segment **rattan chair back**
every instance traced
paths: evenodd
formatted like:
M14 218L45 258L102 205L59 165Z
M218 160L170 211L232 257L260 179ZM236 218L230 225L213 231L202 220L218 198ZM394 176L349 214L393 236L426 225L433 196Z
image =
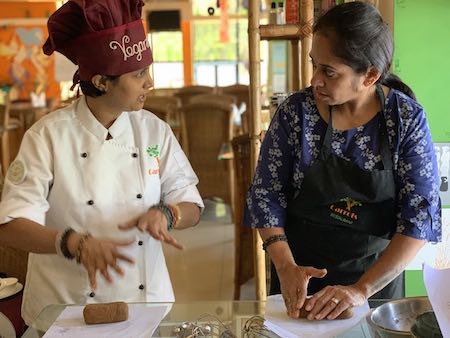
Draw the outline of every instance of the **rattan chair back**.
M223 144L230 143L233 136L232 119L232 105L219 102L196 102L184 106L182 111L184 116L188 137L189 160L194 170L199 178L199 183L198 188L203 198L218 197L222 199L229 204L232 202L233 179L232 175L233 173L230 161L217 159Z
M190 103L191 98L197 95L209 93L213 93L214 92L214 88L213 87L205 86L193 85L195 86L188 86L180 88L179 89L179 90L173 95L180 98L182 106L184 106Z

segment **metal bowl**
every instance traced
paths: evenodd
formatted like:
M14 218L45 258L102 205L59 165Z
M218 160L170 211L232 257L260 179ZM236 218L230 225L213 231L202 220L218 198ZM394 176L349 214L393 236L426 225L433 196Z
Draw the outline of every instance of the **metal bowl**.
M444 338L440 330L438 322L436 317L433 311L429 311L422 314L418 316L414 324L411 329L411 333L413 338Z
M394 300L386 303L374 309L367 315L366 319L372 336L376 338L399 338L412 337L411 328L414 324L417 317L425 312L432 311L432 307L427 297L411 297Z

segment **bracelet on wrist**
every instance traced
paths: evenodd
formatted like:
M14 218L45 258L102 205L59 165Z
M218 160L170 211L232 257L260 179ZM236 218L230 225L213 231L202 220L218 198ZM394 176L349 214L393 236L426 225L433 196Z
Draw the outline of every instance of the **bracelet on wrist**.
M58 232L55 242L55 246L57 254L69 260L71 260L75 258L70 252L68 248L68 240L71 235L76 232L71 228L69 227L62 231Z
M83 234L78 243L77 249L76 252L76 261L79 265L81 263L82 253L86 243L87 239L91 237L92 236L88 233L84 234Z
M163 213L163 214L166 218L167 222L167 230L170 231L174 228L175 221L175 217L173 212L171 208L167 205L162 202L158 204L151 207L150 209L156 209Z
M180 207L176 204L172 204L174 205L168 205L173 215L174 221L173 227L175 228L177 224L181 221L181 212Z
M262 247L264 251L266 251L268 246L269 246L274 243L280 241L288 242L287 236L284 234L278 234L269 237L265 240L264 241Z

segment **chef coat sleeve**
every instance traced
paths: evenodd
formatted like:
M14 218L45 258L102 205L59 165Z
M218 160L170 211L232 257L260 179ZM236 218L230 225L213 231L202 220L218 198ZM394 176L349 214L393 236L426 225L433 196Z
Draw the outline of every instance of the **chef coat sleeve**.
M172 204L183 202L193 202L203 210L204 204L196 186L198 183L198 179L187 158L180 146L170 127L166 126L165 136L161 150L160 164L161 176L161 186L162 199L165 203Z
M414 101L404 98L399 101L400 116L405 127L399 146L397 175L398 187L398 197L397 232L408 236L433 242L441 242L441 201L439 195L439 178L436 155L424 110Z
M288 191L290 182L292 181L294 157L294 153L299 153L299 147L298 142L301 138L301 124L299 118L299 105L290 101L289 97L279 108L272 120L269 128L264 138L260 152L257 166L253 180L248 192L246 200L246 206L244 212L244 225L257 228L284 227L285 223Z
M47 199L53 179L52 167L53 159L49 146L42 135L37 132L29 129L25 134L22 141L19 152L16 158L10 166L6 175L4 185L0 207L0 224L4 224L16 218L25 218L41 224L45 224L45 215L49 208L49 204Z

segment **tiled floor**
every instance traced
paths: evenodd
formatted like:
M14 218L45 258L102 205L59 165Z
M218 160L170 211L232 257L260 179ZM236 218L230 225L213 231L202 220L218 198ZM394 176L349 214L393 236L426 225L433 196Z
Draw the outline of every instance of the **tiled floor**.
M174 236L186 247L181 251L169 246L165 247L166 260L172 281L176 299L178 301L207 300L229 300L233 299L234 257L234 227L232 223L228 206L222 203L205 200L205 209L200 222L196 227L174 232Z

